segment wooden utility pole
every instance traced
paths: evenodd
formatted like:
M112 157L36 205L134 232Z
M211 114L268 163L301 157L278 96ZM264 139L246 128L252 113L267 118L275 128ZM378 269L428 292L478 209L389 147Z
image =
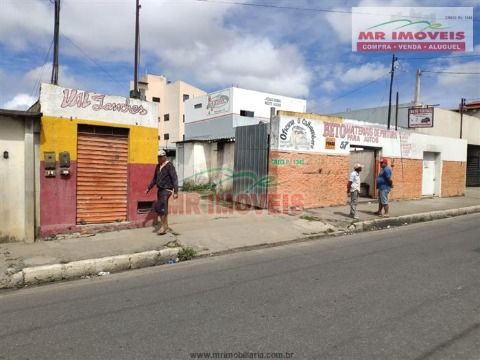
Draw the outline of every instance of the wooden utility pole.
M394 70L395 72L394 66L395 62L397 59L394 54L392 56L391 71L390 88L389 93L389 97L388 116L388 120L387 125L388 129L390 129L391 119L391 110L392 94L392 90L394 75Z
M139 0L136 0L136 13L135 34L135 49L134 70L134 87L133 94L130 96L133 98L140 98L139 94L138 85L138 73L139 51L139 13L141 5L139 4Z
M54 31L54 43L53 58L52 67L51 80L51 84L57 85L58 83L59 63L58 59L59 49L59 33L60 11L60 0L55 0L55 8Z

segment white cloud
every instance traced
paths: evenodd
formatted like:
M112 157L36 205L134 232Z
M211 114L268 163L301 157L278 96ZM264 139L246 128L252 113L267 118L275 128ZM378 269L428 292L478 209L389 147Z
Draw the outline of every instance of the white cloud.
M233 5L189 2L168 2L153 0L143 0L141 11L141 50L143 63L153 64L169 77L176 77L199 86L222 87L232 84L294 96L308 96L311 75L302 54L296 46L285 42L275 43L265 36L226 24L226 17L240 8ZM94 13L90 1L62 1L61 24L61 54L80 57L82 61L87 61L77 47L81 48L89 56L102 62L133 62L134 18L135 7L129 2L106 0L96 3ZM53 26L47 19L52 19L53 7L50 2L38 0L22 1L7 0L7 12L0 12L0 23L7 21L8 26L0 28L0 42L16 50L41 45L47 49L51 41ZM32 9L36 10L36 16L32 18Z
M352 28L351 15L343 13L328 13L325 17L329 24L335 32L338 38L341 42L346 43L351 42L352 38ZM335 8L334 10L350 11L350 8L346 9Z
M365 81L369 81L374 80L389 72L389 67L385 65L378 63L367 63L360 66L350 68L343 73L339 78L342 82L351 84L360 83Z
M5 103L2 107L6 109L15 110L27 110L30 106L34 104L37 99L27 94L23 93L15 95L10 101L9 101Z
M320 88L328 92L332 92L332 91L336 90L337 86L336 87L336 82L332 80L328 80L321 83Z

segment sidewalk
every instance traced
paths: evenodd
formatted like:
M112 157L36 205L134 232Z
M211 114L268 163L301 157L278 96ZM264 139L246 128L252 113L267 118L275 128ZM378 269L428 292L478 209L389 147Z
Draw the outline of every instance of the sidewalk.
M261 246L272 246L276 244L325 236L352 231L353 221L348 217L349 206L343 206L308 210L301 214L290 215L269 213L265 210L232 211L228 204L222 204L213 211L203 211L197 214L171 216L170 225L173 231L163 236L159 236L150 228L133 229L69 238L61 240L39 241L33 244L15 243L0 244L0 288L74 278L87 275L95 275L102 271L119 271L164 263L171 259L175 259L180 246L196 249L198 255L216 254ZM465 197L427 199L407 201L396 201L391 203L390 220L401 219L401 216L439 211L437 218L452 216L454 209L470 208L470 212L480 212L480 188L468 189ZM373 214L377 206L375 200L365 200L358 205L360 221L354 224L367 224L370 220L379 219ZM208 209L208 199L202 199L201 209ZM50 273L53 267L55 274ZM373 228L365 226L365 230Z

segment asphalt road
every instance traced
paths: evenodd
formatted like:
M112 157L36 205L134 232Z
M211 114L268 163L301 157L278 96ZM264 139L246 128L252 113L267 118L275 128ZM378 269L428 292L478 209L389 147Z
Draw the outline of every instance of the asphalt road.
M248 252L135 271L99 278L32 288L0 294L0 359L191 359L191 353L222 353L224 357L281 355L295 359L402 359L480 359L480 215L473 215L395 229Z

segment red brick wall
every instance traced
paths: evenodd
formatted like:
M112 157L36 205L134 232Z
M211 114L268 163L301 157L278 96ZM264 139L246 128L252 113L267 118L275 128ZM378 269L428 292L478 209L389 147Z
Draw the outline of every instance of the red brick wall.
M442 172L441 197L443 197L464 195L465 191L466 181L466 162L447 161L443 161Z
M304 208L310 208L345 204L347 200L346 185L348 174L349 156L314 154L270 151L269 175L274 177L275 184L269 187L269 208L275 209L280 206L283 210L287 210L292 206L298 206Z
M393 200L398 199L419 199L422 195L422 183L423 161L421 160L411 159L389 158L389 164L392 169L392 180L394 186L390 194L389 198Z

